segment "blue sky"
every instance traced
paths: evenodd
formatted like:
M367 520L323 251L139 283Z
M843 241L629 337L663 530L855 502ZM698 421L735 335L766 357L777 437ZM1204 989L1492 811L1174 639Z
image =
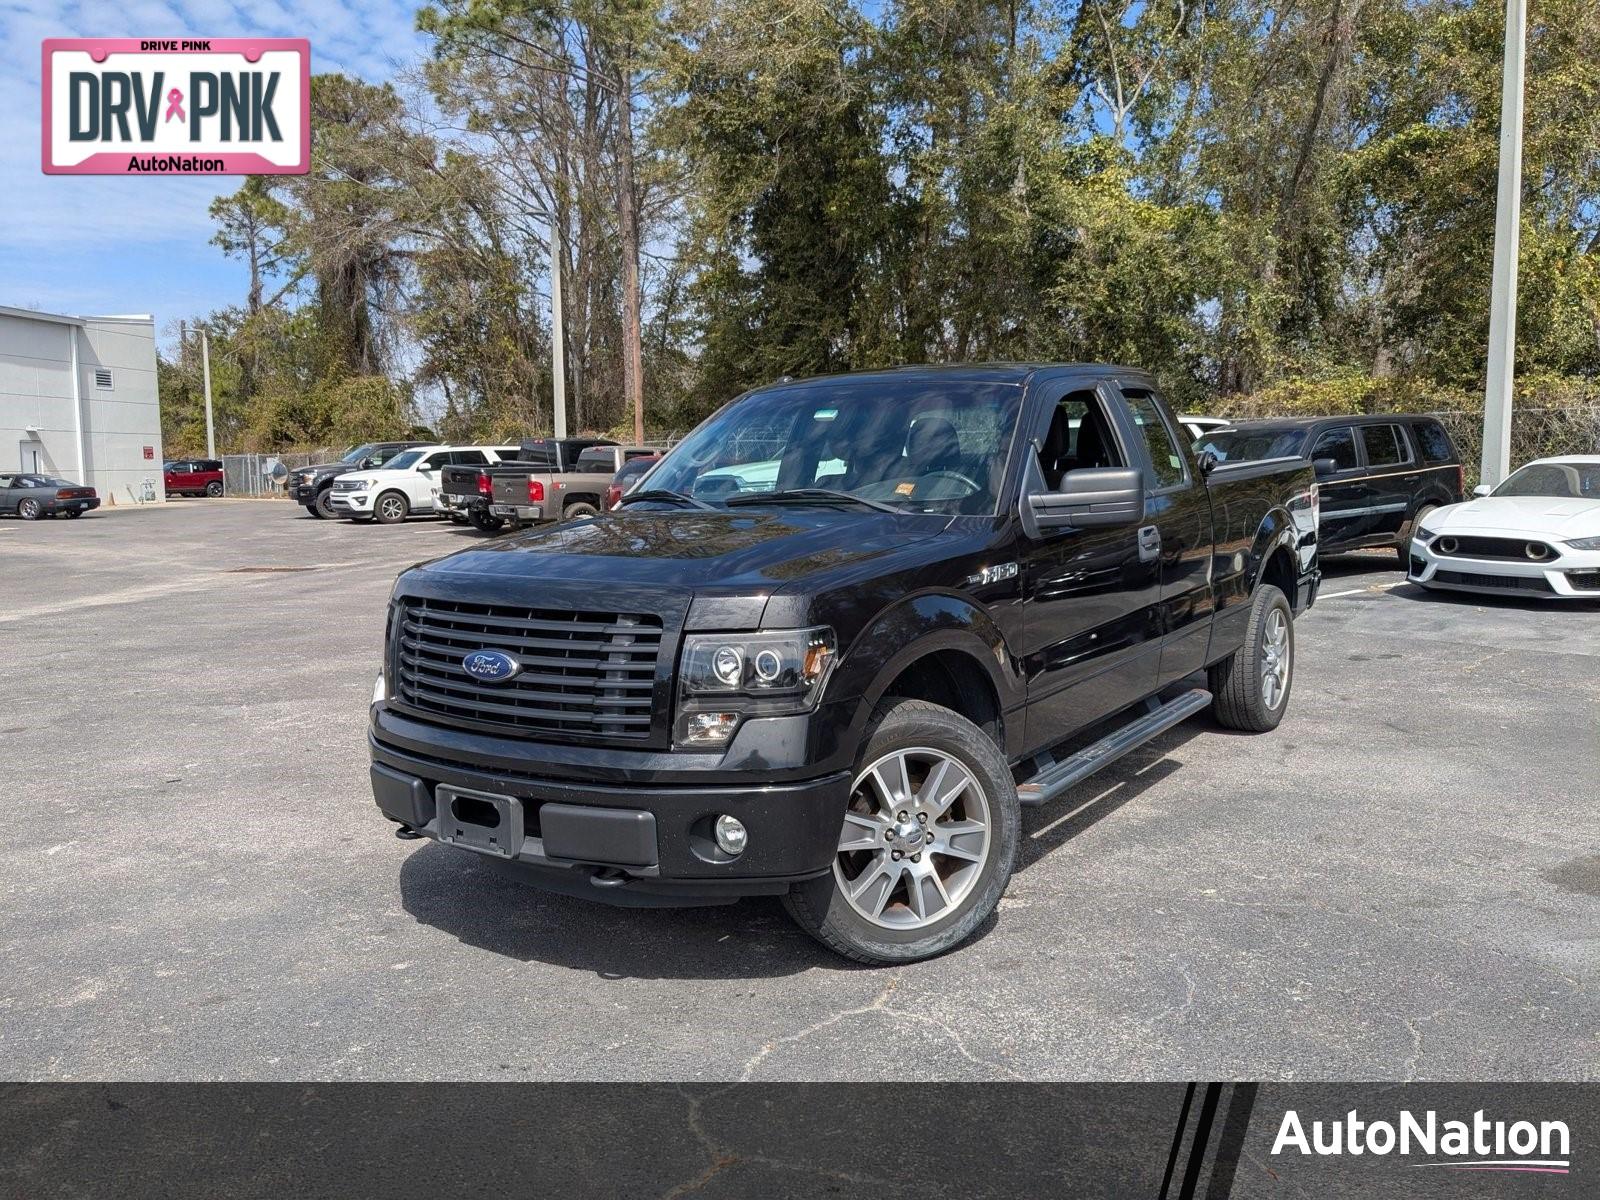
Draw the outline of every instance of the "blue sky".
M224 0L126 0L122 2L51 3L46 0L0 0L0 299L0 304L79 314L154 312L165 341L167 324L244 299L245 270L210 244L209 204L215 196L238 186L235 178L139 178L44 175L40 168L40 42L48 36L163 37L297 36L311 39L313 72L340 71L374 81L385 80L424 52L423 39L414 32L414 15L422 0L369 0L355 4L326 0L283 0L277 3L229 3Z

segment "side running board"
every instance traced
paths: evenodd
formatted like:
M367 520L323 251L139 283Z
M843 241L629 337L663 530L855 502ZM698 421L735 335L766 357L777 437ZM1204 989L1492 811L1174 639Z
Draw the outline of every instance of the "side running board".
M1051 765L1018 787L1019 802L1025 806L1038 806L1058 796L1093 773L1210 705L1213 694L1203 689L1193 689L1174 698L1074 754Z

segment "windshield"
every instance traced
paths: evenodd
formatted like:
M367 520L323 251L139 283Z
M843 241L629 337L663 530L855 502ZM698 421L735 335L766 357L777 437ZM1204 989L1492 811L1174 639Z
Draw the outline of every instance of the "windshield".
M356 463L373 453L374 447L369 444L353 448L341 457L340 461L347 463Z
M1210 450L1222 461L1258 461L1275 458L1299 456L1305 439L1305 432L1299 429L1279 428L1275 429L1240 429L1220 431L1203 435L1195 444L1196 452Z
M1513 473L1491 493L1497 497L1511 496L1588 499L1600 500L1600 463L1559 462L1530 464Z
M385 469L403 469L408 468L418 461L424 454L424 450L417 449L405 451L388 460L382 464Z
M1017 420L1022 391L1018 385L934 380L888 380L876 378L781 387L748 395L712 416L662 459L650 475L649 489L679 492L716 505L737 497L799 489L825 489L915 512L988 515L996 510L1001 478Z

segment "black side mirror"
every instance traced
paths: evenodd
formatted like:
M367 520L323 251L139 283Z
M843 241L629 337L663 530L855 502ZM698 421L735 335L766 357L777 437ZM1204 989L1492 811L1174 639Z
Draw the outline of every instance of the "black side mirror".
M376 460L374 456L368 456L359 462L359 469L373 469L382 464Z
M1208 477L1222 461L1215 451L1208 448L1198 451L1197 460L1198 469L1202 477Z
M1065 473L1058 490L1030 489L1024 500L1025 525L1030 534L1053 528L1099 528L1131 524L1143 519L1145 509L1145 492L1141 469L1133 468L1085 468Z
M1314 472L1317 477L1325 477L1336 473L1339 468L1337 460L1331 457L1314 459Z

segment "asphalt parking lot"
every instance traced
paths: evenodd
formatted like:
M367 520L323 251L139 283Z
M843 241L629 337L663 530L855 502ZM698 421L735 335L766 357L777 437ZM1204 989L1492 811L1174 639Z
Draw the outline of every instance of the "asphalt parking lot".
M78 522L0 522L0 629L8 697L0 714L0 782L17 818L0 849L0 1076L8 1079L938 1079L1589 1080L1600 1075L1600 609L1424 594L1372 555L1328 561L1323 599L1298 627L1299 664L1289 717L1274 735L1232 735L1192 719L1045 809L1026 810L1023 860L996 921L963 950L896 971L851 966L812 943L768 899L708 910L618 910L521 888L454 849L394 839L369 795L363 721L380 652L385 597L397 569L482 536L432 520L388 528L315 521L284 502L193 501L97 512Z

